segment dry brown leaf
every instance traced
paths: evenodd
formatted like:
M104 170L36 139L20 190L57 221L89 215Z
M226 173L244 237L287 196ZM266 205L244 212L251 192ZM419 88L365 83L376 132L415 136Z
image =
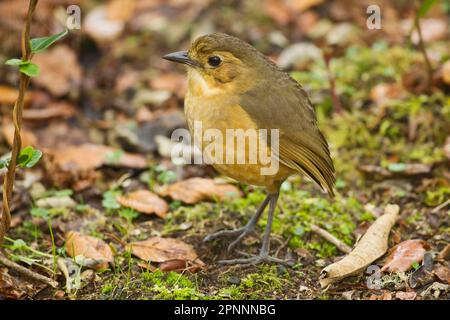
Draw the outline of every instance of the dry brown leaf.
M53 118L69 118L75 114L76 110L72 104L67 102L62 101L60 102L56 102L50 103L47 107L43 108L27 109L23 111L23 119L28 120L45 120Z
M364 173L384 178L405 177L420 175L424 175L430 173L431 169L432 169L431 165L424 164L420 163L409 163L403 164L401 170L394 171L386 169L382 167L374 165L359 165L358 169Z
M152 89L157 90L166 90L171 92L175 94L180 97L184 96L187 89L187 82L186 77L178 73L164 73L150 80L150 85Z
M72 146L56 150L50 150L49 153L51 153L53 157L53 163L58 166L59 169L67 171L88 170L94 169L106 164L114 166L120 166L134 168L145 168L147 164L145 159L143 156L136 154L123 153L116 149L108 146L92 144L85 144L78 146ZM117 158L114 154L118 151Z
M136 6L135 0L113 0L108 3L107 8L107 15L109 19L119 21L125 22L131 18L135 10Z
M423 259L424 255L429 248L429 246L425 240L406 240L395 246L391 249L387 258L385 264L380 271L382 272L386 271L391 272L403 272L407 271L411 269L413 263L420 263Z
M438 258L442 260L446 260L446 259L450 258L450 244L448 244L439 252L438 257Z
M7 86L1 85L0 86L0 104L5 104L10 105L14 104L18 96L18 90L15 88ZM28 105L32 99L32 92L27 92L24 98L24 105Z
M32 131L27 130L26 128L22 128L21 131L22 146L24 147L29 146L36 146L37 144L37 138ZM14 125L11 123L6 123L4 122L2 126L2 133L7 143L11 146L12 146L14 137Z
M450 284L450 270L447 266L439 265L433 270L434 275L438 278L443 282Z
M15 299L15 300L27 298L31 298L45 287L45 284L40 283L36 282L31 283L24 277L19 275L17 276L8 273L8 268L0 267L0 300L7 299Z
M323 0L293 0L289 1L279 0L264 0L264 10L266 14L275 20L278 24L285 25L297 18L299 14L323 2Z
M362 271L374 261L383 255L387 251L388 245L387 241L390 231L395 223L399 212L399 206L390 204L384 208L384 214L380 217L369 227L367 231L350 254L346 255L343 259L326 267L322 270L320 282L321 286L325 287L344 278L360 273Z
M212 200L217 199L221 200L239 197L241 194L240 190L236 187L232 185L223 183L218 183L211 179L203 178L189 178L191 179L184 180L162 188L158 193L162 196L168 196L175 200L178 200L188 204L194 204L204 200Z
M446 139L444 146L444 153L449 160L450 160L450 137L449 135Z
M392 300L392 294L388 291L384 291L382 295L380 295L372 294L369 298L369 300Z
M81 255L88 259L92 259L93 263L92 265L95 269L106 268L108 264L114 262L113 253L110 247L101 239L86 235L83 235L78 232L73 231L69 231L66 235L66 250L69 256L74 257Z
M448 85L450 85L450 60L447 60L442 66L442 78L444 82Z
M410 292L406 292L400 291L395 293L395 298L402 300L415 300L417 293L412 291Z
M192 246L180 240L171 238L153 237L146 240L137 242L130 243L127 247L133 254L143 260L151 262L162 263L160 267L164 267L165 271L172 270L188 269L192 271L196 270L204 266L204 263L199 259L197 254Z
M403 90L402 90L401 86L396 83L381 83L376 85L371 89L370 94L371 99L378 105L382 105L388 101L390 100L397 99L401 98L403 94Z
M116 20L109 18L108 6L98 6L87 13L86 17L85 17L82 30L98 42L107 42L112 41L119 37L122 33L125 27L125 22L120 20Z
M65 95L75 86L79 85L82 79L82 70L77 60L77 56L69 46L60 45L36 56L32 60L39 66L41 71L39 75L33 79L34 82L48 90L52 95L57 97ZM64 64L60 62L64 60Z
M144 213L150 214L154 213L163 219L166 215L169 207L165 200L162 199L155 194L149 191L145 190L138 190L128 194L125 196L118 196L117 201L122 205L134 209L139 212Z

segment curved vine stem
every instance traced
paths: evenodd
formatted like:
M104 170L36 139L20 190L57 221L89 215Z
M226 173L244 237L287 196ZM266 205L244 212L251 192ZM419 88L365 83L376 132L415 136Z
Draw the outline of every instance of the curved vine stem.
M2 212L0 222L0 247L3 243L4 237L9 228L11 220L10 204L12 196L15 177L15 173L17 164L17 158L21 149L21 136L22 114L24 102L24 97L29 84L30 77L22 73L20 74L19 95L14 105L13 112L14 136L10 161L7 172L4 178L3 189L3 199ZM22 32L21 44L22 56L22 61L27 61L31 59L32 55L30 44L30 30L32 17L38 2L38 0L30 0L24 28Z

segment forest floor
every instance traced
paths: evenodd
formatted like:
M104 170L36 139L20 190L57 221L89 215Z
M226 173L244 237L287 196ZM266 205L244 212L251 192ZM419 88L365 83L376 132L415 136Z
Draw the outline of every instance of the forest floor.
M325 4L305 10L303 23L275 13L287 11L282 6L255 13L242 3L240 10L226 2L211 1L208 6L193 5L185 7L168 1L169 11L161 4L134 10L133 23L107 43L86 26L82 30L35 59L43 75L50 74L50 81L42 77L33 79L24 116L23 143L43 150L44 156L37 168L19 171L14 191L12 224L3 246L10 259L58 281L59 289L48 287L0 266L0 297L16 299L433 299L450 299L450 266L448 255L450 239L450 171L450 59L448 31L438 34L436 27L429 27L427 50L435 67L432 88L426 85L426 69L421 51L404 36L390 35L391 28L373 37L351 12L343 19L343 1L337 1L334 9ZM292 261L294 265L223 266L216 261L240 257L237 251L226 252L231 239L223 238L203 243L204 236L216 231L244 226L265 196L262 189L241 184L219 175L208 165L173 165L166 151L171 130L186 126L182 109L185 86L185 71L158 58L165 53L187 49L190 36L210 29L233 32L276 60L307 90L317 111L319 126L328 140L336 169L336 199L330 199L309 180L293 176L283 184L271 236L271 255ZM422 241L408 253L419 257L403 271L383 272L378 289L368 288L369 272L354 276L322 289L318 280L324 267L341 259L345 253L310 229L313 223L351 247L382 213L387 203L400 205L399 217L390 234L388 248L412 239ZM5 66L0 68L0 156L8 153L12 137L10 113L17 77L16 70ZM12 24L0 33L3 44L0 61L18 55L18 47L11 34L18 35L20 28ZM254 234L244 239L236 250L257 254L267 220L263 215ZM318 53L321 39L339 27L342 32L339 43L333 43L333 53L329 67ZM129 246L155 237L179 240L162 248L147 247L140 253ZM382 4L394 14L387 23L411 20L414 11ZM183 33L174 26L164 28L153 22L159 18L161 24L178 17L194 29L190 34ZM180 260L181 253L198 257L205 265L186 268L171 260ZM52 30L37 13L35 37ZM58 1L40 6L41 13L58 12ZM0 11L12 10L21 1L0 3ZM152 193L156 200L129 195L138 190ZM393 255L389 253L372 263L382 268ZM92 1L85 1L87 14L99 8ZM69 274L65 276L58 265L59 258L69 268ZM446 21L438 9L430 19ZM91 253L83 258L71 252L75 249ZM342 111L337 110L332 91L337 94ZM291 46L300 38L303 46L299 51ZM56 67L52 63L63 55L65 63ZM244 21L241 25L228 29L230 21ZM329 75L335 77L335 89L330 87ZM194 177L207 179L182 185ZM153 16L152 24L145 20L145 13ZM426 252L432 257L431 262L424 258ZM276 27L283 32L267 32ZM176 191L173 183L183 183ZM291 32L293 23L299 31ZM97 259L107 263L92 263Z

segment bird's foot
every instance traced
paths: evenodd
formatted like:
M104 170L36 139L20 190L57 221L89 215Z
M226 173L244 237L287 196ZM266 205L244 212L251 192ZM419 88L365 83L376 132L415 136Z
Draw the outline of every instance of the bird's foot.
M254 229L254 225L252 223L251 225L247 225L247 226L232 230L222 230L218 232L209 235L204 238L203 241L206 242L213 240L220 237L229 236L237 236L237 237L234 241L230 243L227 249L229 251L231 251L235 246L241 242L243 238L251 233Z
M291 267L294 265L293 261L280 259L275 257L270 256L268 253L261 253L258 255L251 255L243 252L239 252L240 254L248 256L248 258L243 258L226 260L222 260L218 261L219 264L230 265L234 264L251 265L255 265L261 263L274 263L283 265Z

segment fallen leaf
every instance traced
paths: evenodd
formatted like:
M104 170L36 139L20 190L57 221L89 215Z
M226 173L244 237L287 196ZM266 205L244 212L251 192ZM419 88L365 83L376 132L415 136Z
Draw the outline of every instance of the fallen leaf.
M402 81L403 87L412 93L416 94L420 94L426 92L428 88L428 74L426 68L423 64L416 64L408 71L402 75Z
M442 265L438 265L433 271L434 275L438 278L443 282L450 284L450 269L446 266Z
M177 96L182 97L185 95L187 88L187 82L186 77L181 74L177 73L164 73L150 80L150 87L155 90L169 91Z
M10 275L7 268L0 268L0 300L7 299L15 299L13 300L23 299L27 297L31 298L46 286L41 283L33 284L29 283L28 281L23 281L24 277L18 277Z
M32 131L26 129L26 128L22 127L21 131L22 147L32 146L36 146L37 144L37 138ZM4 122L2 126L2 133L7 143L11 146L12 146L14 137L14 125L11 123L6 123Z
M77 146L71 146L64 148L49 151L53 158L53 163L55 164L61 169L66 171L87 170L98 168L104 165L118 166L134 168L145 168L147 165L145 158L141 155L122 152L122 151L108 146L92 144L85 144Z
M423 240L419 240L406 240L395 246L391 249L387 258L385 264L380 271L382 272L386 271L391 272L404 272L410 270L412 267L413 263L420 263L423 259L425 252L430 248L427 242Z
M106 268L109 264L114 262L113 253L110 247L101 239L86 235L83 235L78 232L73 231L69 231L66 235L66 245L65 245L68 255L74 258L81 255L86 258L93 260L92 265L89 265L97 269Z
M447 60L442 66L442 78L444 82L448 85L450 85L450 60Z
M122 205L134 209L139 212L144 213L150 214L154 213L163 219L166 215L169 207L165 200L162 199L155 194L149 191L145 190L138 190L128 194L125 196L118 196L117 201Z
M281 53L278 59L278 64L280 68L285 69L289 68L293 66L300 69L304 66L309 64L313 61L317 61L322 59L322 51L318 47L313 44L309 42L299 42L291 45L285 48Z
M381 83L376 85L371 89L370 94L371 99L378 105L382 105L389 101L389 100L393 100L401 98L403 94L403 90L402 90L401 86L396 83Z
M444 154L446 155L447 159L449 159L450 161L450 137L449 135L446 139L446 140L444 144Z
M197 254L192 246L180 240L171 238L153 237L146 240L137 242L130 243L127 247L133 254L143 260L151 262L161 263L165 271L172 270L188 269L193 272L204 266L204 263L199 259Z
M264 10L266 14L272 18L278 23L282 25L285 25L294 20L303 12L317 5L321 4L324 0L295 0L291 1L277 0L264 0Z
M33 79L35 83L47 89L53 96L58 97L68 94L71 89L79 85L82 80L82 70L77 60L77 56L72 49L65 45L60 45L50 49L44 53L35 56L33 60L41 69L40 75ZM61 63L62 60L65 63Z
M380 295L372 294L369 298L369 300L392 300L392 294L390 292L386 291L385 291Z
M422 37L425 43L433 42L442 39L446 36L448 29L446 21L439 19L430 18L426 19L420 19L421 30L422 32ZM415 29L411 36L411 38L414 44L419 44L419 35L416 29ZM411 26L412 21L408 20L404 22L406 28ZM410 29L407 29L409 33Z
M384 214L380 217L369 227L367 231L357 244L351 253L347 255L341 260L324 268L321 273L320 283L323 288L346 277L360 273L362 271L374 261L380 257L386 252L388 245L388 238L390 231L395 223L399 212L399 206L390 204L384 208Z
M191 178L163 187L158 193L162 196L168 196L175 200L178 200L188 204L194 204L204 200L212 200L217 199L221 200L239 197L241 194L240 190L236 187L232 185L223 183L218 183L211 179L203 178Z
M56 102L50 103L47 107L43 108L27 109L23 111L23 119L28 120L45 120L53 118L70 118L75 114L76 110L74 106L70 103L62 101L63 102Z
M63 197L53 196L55 197L50 197L38 199L36 202L37 207L44 208L73 208L76 206L76 202L69 196L61 196Z
M16 88L10 87L8 86L0 85L0 104L10 105L14 104L18 96L18 91ZM33 92L27 92L24 97L24 105L29 105L33 98Z
M412 291L410 292L406 292L400 291L395 293L395 298L402 300L415 300L417 293Z
M91 37L98 42L108 42L114 40L119 37L122 33L125 27L125 21L117 20L109 18L108 7L106 6L99 6L88 12L84 20L83 26L82 30L88 34Z
M420 163L411 163L407 164L403 163L392 163L386 168L374 165L361 165L357 168L364 173L384 178L407 177L428 174L431 172L431 165L424 164Z
M448 244L439 252L438 257L439 259L444 260L448 259L450 256L450 244Z

